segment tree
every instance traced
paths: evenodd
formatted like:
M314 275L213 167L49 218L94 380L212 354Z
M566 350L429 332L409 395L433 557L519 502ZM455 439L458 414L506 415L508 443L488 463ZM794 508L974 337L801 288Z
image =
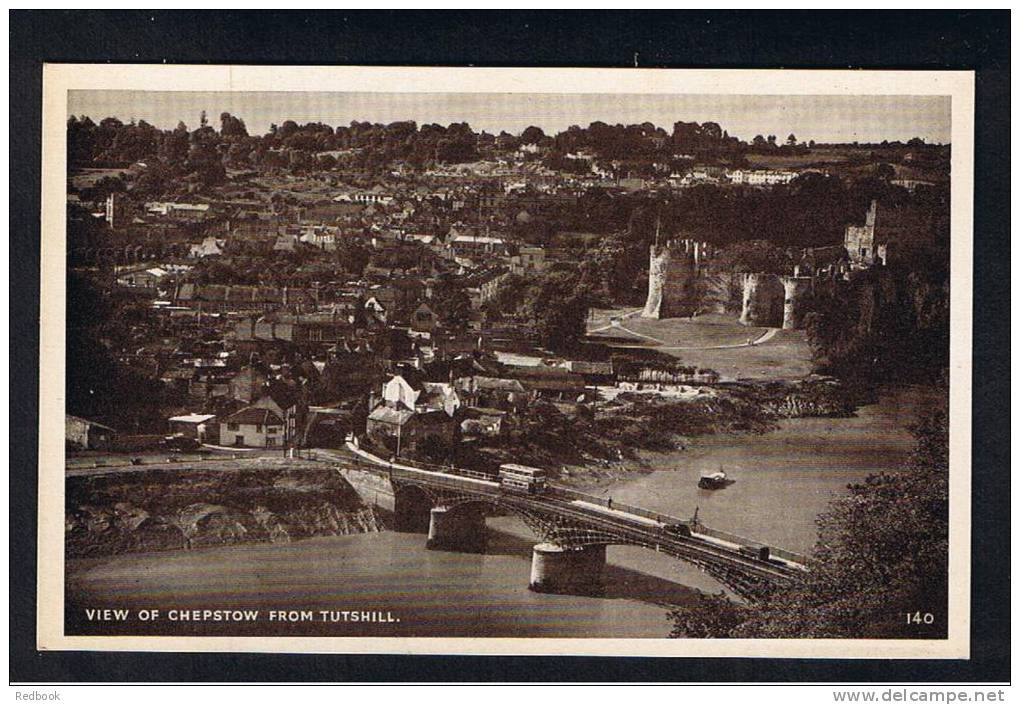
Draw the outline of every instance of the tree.
M529 291L528 312L535 325L540 342L544 346L556 351L567 351L573 349L585 334L589 303L586 294L579 290L579 278L576 272L553 271L544 275L537 285Z
M788 143L786 144L792 147L797 145L797 140L796 136L792 133L788 136L786 143Z
M220 132L222 137L247 137L248 133L243 120L233 116L227 112L223 112L220 117L221 123L221 128Z
M516 274L508 274L499 284L494 297L489 303L489 311L497 316L514 314L523 306L530 283L526 277Z
M423 439L417 444L416 451L428 462L439 464L447 462L453 453L454 447L440 436L434 434L430 434Z
M433 288L433 295L434 307L443 327L455 332L462 332L467 329L471 314L471 303L463 283L451 275L443 274Z
M338 263L343 267L345 272L355 277L361 277L370 260L371 254L367 248L358 241L350 237L342 237L337 242L335 256Z
M875 174L877 178L887 181L894 179L896 176L895 168L891 165L883 162L877 165L875 170Z
M672 621L671 638L717 638L730 635L746 618L745 610L727 598L724 593L708 594L698 592L694 605L672 609L667 616Z
M673 635L726 638L946 638L948 607L948 557L949 447L948 386L943 382L934 387L932 400L913 429L917 447L907 465L898 473L871 475L862 483L849 486L847 494L834 500L818 520L819 536L808 573L798 583L776 592L749 610L721 598L703 598L698 605L672 611ZM932 614L931 623L910 623L905 616L916 611Z
M522 132L520 140L522 144L537 144L545 138L545 134L543 130L536 126L530 126Z

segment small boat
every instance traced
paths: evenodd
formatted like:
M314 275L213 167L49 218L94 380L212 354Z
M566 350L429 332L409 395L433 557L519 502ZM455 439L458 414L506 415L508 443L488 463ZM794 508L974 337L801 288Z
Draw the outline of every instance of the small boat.
M721 468L719 471L711 473L703 473L699 478L698 487L704 489L719 489L724 487L731 483L724 471Z

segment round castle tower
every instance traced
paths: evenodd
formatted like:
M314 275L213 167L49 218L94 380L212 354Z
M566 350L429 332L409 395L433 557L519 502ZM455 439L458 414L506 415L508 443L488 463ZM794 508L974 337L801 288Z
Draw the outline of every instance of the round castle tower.
M784 287L776 275L763 273L749 273L744 275L742 312L740 318L740 323L749 326L778 327L783 322L784 294Z
M662 245L657 242L651 245L649 270L648 295L641 317L657 319L692 316L697 308L696 281L700 273L701 261L707 253L707 244L686 239L679 241L669 241Z
M798 329L802 327L805 312L803 302L804 296L811 288L813 280L809 277L785 276L780 278L784 289L784 303L782 325L783 330Z

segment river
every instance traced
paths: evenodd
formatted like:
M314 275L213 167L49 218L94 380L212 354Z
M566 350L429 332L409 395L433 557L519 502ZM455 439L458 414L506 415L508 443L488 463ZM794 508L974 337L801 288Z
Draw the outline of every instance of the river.
M533 535L519 520L511 517L489 518L490 540L486 555L425 551L423 535L397 532L316 538L284 544L260 544L68 561L67 614L69 633L219 634L465 636L664 637L669 631L665 603L685 603L694 589L716 591L723 587L695 569L637 547L609 547L605 598L537 594L527 590ZM796 551L810 552L815 538L815 519L835 493L872 472L900 468L914 445L908 429L924 399L916 389L901 389L885 392L874 405L862 407L852 419L790 419L768 434L701 437L688 449L654 459L657 470L615 483L604 491L615 500L686 518L697 512L704 524ZM268 611L285 610L379 611L386 622L366 624L340 621L268 622ZM166 619L171 609L259 609L256 622L182 622ZM132 617L126 622L86 622L83 610L93 608L161 609L162 618L142 625ZM709 491L696 488L698 474L721 467L736 482L723 490Z

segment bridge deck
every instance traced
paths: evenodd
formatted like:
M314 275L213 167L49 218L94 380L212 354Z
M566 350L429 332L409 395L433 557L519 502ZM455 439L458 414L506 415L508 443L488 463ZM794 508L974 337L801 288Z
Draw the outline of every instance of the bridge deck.
M606 499L586 495L564 487L553 485L545 495L506 494L497 481L468 476L454 468L431 469L418 467L405 463L389 462L349 443L347 449L355 458L317 451L328 458L341 462L357 459L368 463L381 474L425 483L446 489L484 496L491 499L541 509L592 524L609 533L623 536L635 542L687 558L722 559L752 573L766 576L787 578L806 569L807 558L779 548L770 548L770 560L764 561L750 557L741 552L742 547L755 543L748 539L712 529L700 524L626 505L610 507ZM685 524L690 530L690 536L666 533L667 526Z

